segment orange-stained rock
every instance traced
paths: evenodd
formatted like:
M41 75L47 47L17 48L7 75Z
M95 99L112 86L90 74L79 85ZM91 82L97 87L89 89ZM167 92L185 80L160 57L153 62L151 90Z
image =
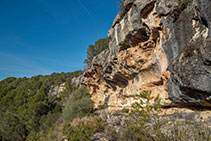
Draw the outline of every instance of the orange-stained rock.
M199 104L205 106L210 106L211 89L210 84L210 51L209 47L211 39L205 39L210 36L210 32L208 13L204 12L211 8L208 4L205 8L201 7L210 1L206 0L200 3L185 1L176 1L172 2L163 0L126 0L123 8L116 17L111 28L108 32L109 42L109 49L94 57L92 61L86 68L81 80L83 84L90 88L90 93L96 107L107 103L110 109L119 109L126 107L130 107L132 103L140 100L139 94L145 91L151 91L152 97L160 96L163 103L167 103L170 105L176 105ZM200 41L202 42L197 46L201 49L194 49L190 44ZM192 72L190 76L184 76L182 70L188 70L186 74ZM199 14L206 16L205 21L200 20ZM194 70L198 70L196 76L202 76L194 79ZM204 11L197 10L197 5L199 9L204 9ZM188 51L191 55L187 56ZM198 82L201 82L199 88ZM203 71L202 75L199 70ZM203 87L206 88L204 92Z
M169 102L168 98L168 94L166 91L166 83L169 78L169 74L167 70L167 66L168 62L165 54L161 46L162 31L160 30L161 26L161 22L160 18L153 8L148 12L148 16L144 19L138 18L145 24L141 28L143 32L147 32L147 35L140 33L140 35L134 33L134 38L128 39L126 36L131 33L124 32L124 28L128 28L128 32L136 32L136 29L134 29L132 23L130 23L131 17L134 7L131 7L123 19L112 28L109 32L111 40L113 40L120 45L121 39L128 45L119 46L118 52L113 52L112 47L113 42L111 41L110 46L110 50L102 52L101 55L97 56L94 60L89 66L85 72L83 84L89 87L92 99L95 103L95 107L100 106L98 105L108 104L109 108L113 109L117 109L125 107L130 107L130 105L140 99L139 94L144 91L151 91L152 96L155 97L159 94L162 99L162 102ZM122 27L122 31L118 31L118 27ZM100 60L104 57L104 61ZM127 25L125 21L128 21Z

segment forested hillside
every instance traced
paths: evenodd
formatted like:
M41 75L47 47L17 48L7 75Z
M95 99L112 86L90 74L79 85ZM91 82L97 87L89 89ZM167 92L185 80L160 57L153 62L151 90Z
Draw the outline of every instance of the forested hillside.
M55 131L56 125L61 126L61 129L71 121L75 118L84 116L93 111L93 102L90 98L90 94L87 92L86 88L79 88L72 83L72 78L76 78L84 72L82 71L75 71L77 72L65 73L53 73L50 75L45 75L47 76L40 75L29 78L20 78L10 77L4 80L0 81L0 128L0 140L6 141L41 140L57 140L58 136L53 134L62 134L62 131ZM88 64L93 58L104 50L108 48L108 44L109 42L108 38L103 38L96 41L94 45L89 45L87 52L87 58L84 62Z
M72 73L54 73L50 75L44 76L41 75L30 78L13 78L15 77L8 78L0 82L0 118L1 116L0 123L0 140L9 140L14 141L35 139L36 135L37 137L41 131L48 132L53 126L56 120L60 114L62 110L62 102L68 93L70 93L73 88L71 84L71 79L81 74L81 71L77 71ZM60 85L66 82L66 87L63 93L59 96L51 96L49 91L54 87Z

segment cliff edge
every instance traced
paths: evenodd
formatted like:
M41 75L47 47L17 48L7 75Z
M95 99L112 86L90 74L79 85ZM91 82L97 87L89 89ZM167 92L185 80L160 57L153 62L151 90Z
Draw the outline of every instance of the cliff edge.
M108 31L109 43L109 49L96 56L88 66L87 64L84 74L80 78L80 83L90 88L90 93L94 102L96 107L105 104L114 109L128 107L133 103L139 100L139 94L144 91L150 91L153 97L159 95L163 103L167 103L171 105L192 105L211 106L211 30L211 0L176 0L172 1L162 0L124 0L124 6L115 19L110 30Z

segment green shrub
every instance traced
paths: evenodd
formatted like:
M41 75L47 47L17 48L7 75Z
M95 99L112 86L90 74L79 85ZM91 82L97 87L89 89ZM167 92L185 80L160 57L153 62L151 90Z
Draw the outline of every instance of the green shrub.
M97 110L102 110L108 108L108 106L105 102L105 104L102 104L98 106Z
M211 139L211 129L206 122L202 121L199 122L195 121L186 121L180 120L182 121L176 121L182 116L177 113L175 114L179 116L177 118L173 117L163 116L159 116L158 114L163 106L160 103L161 100L158 95L158 97L154 98L154 104L150 104L150 101L153 101L152 97L150 97L150 92L144 92L140 94L140 102L134 103L132 106L132 108L129 113L127 120L127 124L123 130L119 133L119 138L124 141L129 140L133 141L140 140L147 140L152 141L150 140L161 141L166 141L170 140L174 141L181 140L205 140L207 141ZM165 128L165 131L162 129Z
M140 102L134 103L132 106L133 108L130 113L130 120L128 121L129 129L133 136L134 136L138 139L143 140L148 140L157 139L161 136L161 132L160 129L163 124L165 124L158 120L157 119L156 111L160 109L161 107L159 95L158 97L154 99L154 105L150 104L150 102L152 99L153 98L149 95L152 93L147 91L140 94ZM150 123L150 122L153 120L155 122L152 127ZM151 136L154 135L154 137Z
M78 117L82 117L86 115L87 114L91 113L93 109L93 101L89 98L91 97L86 88L79 88L73 91L65 104L65 106L63 110L63 117L66 122L71 121L75 118Z
M92 128L87 125L83 124L81 124L75 127L70 126L72 125L68 125L64 127L64 132L63 132L66 137L71 141L78 141L82 140L85 141L89 139L89 138L93 133Z
M102 119L98 117L91 117L91 120L89 119L90 117L85 117L79 121L76 126L71 125L71 123L65 125L63 129L63 133L68 140L71 141L81 141L79 140L85 141L89 140L89 139L94 133L98 132L103 131L103 129L104 123ZM87 120L88 119L90 120Z

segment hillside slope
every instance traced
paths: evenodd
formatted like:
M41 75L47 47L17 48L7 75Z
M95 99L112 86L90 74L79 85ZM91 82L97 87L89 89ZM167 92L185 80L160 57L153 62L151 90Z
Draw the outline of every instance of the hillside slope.
M8 78L0 82L0 140L7 141L13 141L34 140L39 139L39 135L45 137L50 132L54 130L55 122L60 116L63 107L63 103L68 94L71 93L71 88L68 87L69 83L71 83L71 79L81 74L81 71L70 73L54 73L50 75L44 76L40 75L29 78Z

